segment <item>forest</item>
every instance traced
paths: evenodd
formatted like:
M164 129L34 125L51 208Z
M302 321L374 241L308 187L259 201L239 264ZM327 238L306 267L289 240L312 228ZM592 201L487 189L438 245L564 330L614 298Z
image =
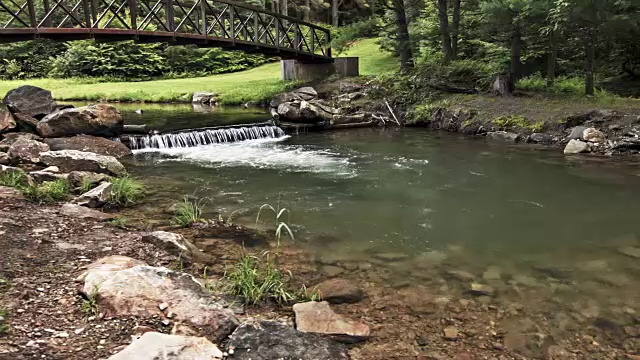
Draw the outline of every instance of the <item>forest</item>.
M334 53L344 52L353 42L363 38L376 38L380 47L395 53L401 71L421 74L442 83L478 88L487 87L496 75L501 74L511 90L516 82L528 89L551 89L557 92L573 91L578 87L588 95L592 95L602 87L625 96L638 96L640 69L640 0L330 0L279 0L275 1L245 1L251 5L300 18L332 29ZM271 60L261 55L163 44L138 44L131 41L115 43L95 43L90 40L62 43L40 40L21 43L0 45L0 78L5 79L85 77L124 81L202 76L251 68ZM5 22L8 15L0 12L0 21Z

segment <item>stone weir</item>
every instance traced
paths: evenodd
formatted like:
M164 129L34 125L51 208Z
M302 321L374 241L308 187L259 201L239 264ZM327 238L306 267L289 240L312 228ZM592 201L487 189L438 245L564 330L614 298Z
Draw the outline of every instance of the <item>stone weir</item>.
M143 135L123 135L119 139L132 150L161 149L195 147L213 144L236 142L249 140L268 139L278 139L286 136L285 132L279 127L268 123L234 125L210 128L190 129L164 134L158 133Z

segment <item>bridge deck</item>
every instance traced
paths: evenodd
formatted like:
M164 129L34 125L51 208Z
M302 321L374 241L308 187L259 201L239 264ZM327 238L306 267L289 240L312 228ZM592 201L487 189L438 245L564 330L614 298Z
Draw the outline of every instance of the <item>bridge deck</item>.
M142 42L165 42L182 45L191 44L203 47L219 47L280 56L287 59L296 59L303 62L331 62L330 32L326 29L304 21L247 5L227 0L0 0L0 42L11 42L45 38L61 41L79 40L92 38L101 41L135 40Z

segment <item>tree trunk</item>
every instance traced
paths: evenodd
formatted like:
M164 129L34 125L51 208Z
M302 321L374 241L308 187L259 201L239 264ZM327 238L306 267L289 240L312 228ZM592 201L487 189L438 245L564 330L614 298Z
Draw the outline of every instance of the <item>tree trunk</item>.
M338 12L339 0L332 0L331 13L331 23L333 27L338 27L339 25L339 16Z
M282 0L281 5L282 6L281 10L281 14L287 16L288 16L288 0Z
M494 95L503 96L510 96L514 89L513 79L507 74L497 74L492 81L491 87L491 91Z
M310 19L310 0L305 0L305 7L303 19L306 21L309 21Z
M449 27L448 15L447 0L437 0L437 5L439 24L439 30L441 35L441 39L444 56L444 61L447 62L451 61L453 58L453 54L450 34Z
M597 40L595 29L591 28L588 31L588 40L586 44L586 50L585 73L585 95L594 95L595 90L594 81L595 54L595 44Z
M458 56L458 40L459 36L460 16L460 4L461 0L453 0L453 7L452 22L451 37L452 59L456 59Z
M552 86L555 80L555 75L556 69L558 48L557 47L557 35L555 31L553 31L548 35L550 36L549 41L549 50L547 60L547 73L546 77L547 87Z
M397 49L399 54L401 69L405 69L412 68L414 64L413 59L410 37L408 29L408 23L405 10L404 0L393 0L393 8L396 19L396 35Z
M521 60L522 40L521 33L520 29L518 25L514 25L513 30L511 41L510 75L511 81L515 83L521 75Z

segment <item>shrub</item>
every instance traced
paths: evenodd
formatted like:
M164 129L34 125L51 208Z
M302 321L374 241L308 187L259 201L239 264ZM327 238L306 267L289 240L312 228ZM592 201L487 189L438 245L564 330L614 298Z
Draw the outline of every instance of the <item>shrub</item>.
M534 132L542 130L544 126L544 122L540 121L536 122L531 122L522 116L510 115L508 116L502 116L492 120L492 123L500 128L508 129L513 128L517 128L528 129L534 131Z
M62 201L67 199L70 193L70 187L68 181L65 179L58 179L54 181L44 182L39 185L28 185L22 189L25 196L31 200L41 203L52 203Z
M264 301L271 300L281 305L289 303L306 297L306 291L300 291L292 290L291 281L291 273L286 274L277 268L269 258L267 253L262 258L254 255L245 255L240 260L230 271L225 273L224 278L229 282L230 292L240 297L246 305L255 305Z
M531 76L521 79L516 84L516 88L520 90L540 92L545 92L555 94L568 94L583 95L585 87L583 79L578 77L558 77L551 86L547 86L547 80L539 75L531 75Z
M185 227L201 221L202 211L204 201L202 200L194 201L196 200L191 200L187 197L185 197L182 203L178 204L173 219L175 224Z
M347 50L353 42L360 39L376 37L379 33L381 28L379 21L376 17L371 17L371 18L340 27L331 29L332 38L331 43L332 48L339 54Z
M144 186L138 181L128 176L123 176L125 177L116 178L111 181L112 185L109 196L108 203L119 206L128 206L134 204L144 196Z

